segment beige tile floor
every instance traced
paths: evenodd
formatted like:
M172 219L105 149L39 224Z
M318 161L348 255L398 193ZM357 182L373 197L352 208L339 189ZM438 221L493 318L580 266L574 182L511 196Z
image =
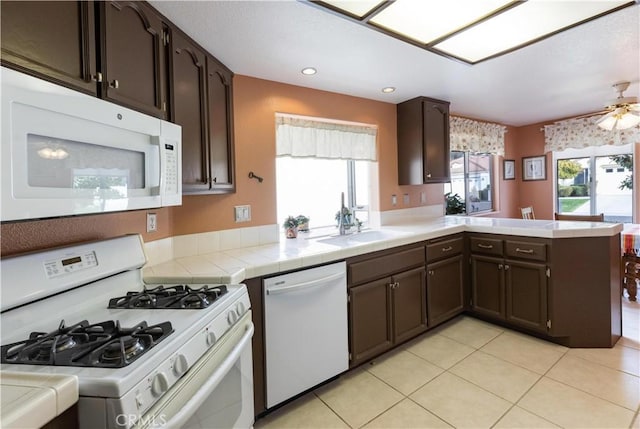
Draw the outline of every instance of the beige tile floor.
M459 317L305 395L258 420L255 424L256 429L287 428L436 428L446 427L467 428L640 428L640 303L627 301L626 296L623 300L623 338L611 349L570 349L465 316Z

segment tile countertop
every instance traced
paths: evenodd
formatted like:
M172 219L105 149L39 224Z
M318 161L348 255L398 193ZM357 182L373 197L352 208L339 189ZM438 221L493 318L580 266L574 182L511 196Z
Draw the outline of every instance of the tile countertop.
M247 279L344 259L350 257L466 231L473 232L551 238L591 237L616 235L622 231L624 225L602 222L531 220L453 216L444 216L439 218L417 219L408 219L384 226L378 229L344 236L327 236L309 237L301 232L296 239L286 239L282 233L280 242L199 254L195 250L191 256L179 257L151 266L145 267L143 272L145 283L239 283Z
M76 376L28 373L2 371L0 375L0 389L1 407L0 428L16 428L41 427L75 404L78 400L78 380Z

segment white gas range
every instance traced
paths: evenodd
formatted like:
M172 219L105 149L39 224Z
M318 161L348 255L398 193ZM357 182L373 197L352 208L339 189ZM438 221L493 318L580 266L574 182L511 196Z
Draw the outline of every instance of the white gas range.
M1 370L76 375L79 381L79 422L81 428L175 427L211 428L218 427L250 427L253 422L253 391L251 349L252 324L249 299L245 285L143 285L140 269L146 261L141 240L137 234L113 239L7 258L1 261L2 288L1 303Z

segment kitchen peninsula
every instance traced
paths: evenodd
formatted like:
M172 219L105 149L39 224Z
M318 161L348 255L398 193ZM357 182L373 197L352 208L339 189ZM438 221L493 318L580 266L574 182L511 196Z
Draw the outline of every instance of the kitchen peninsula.
M623 225L610 223L507 219L455 216L433 218L400 217L377 230L371 230L351 235L310 238L285 239L276 225L262 228L263 241L256 241L245 247L210 244L219 243L242 242L242 230L232 230L215 233L227 238L214 237L209 233L174 237L146 244L150 262L144 271L146 282L243 282L261 284L261 278L341 260L349 261L355 257L384 255L408 247L423 247L458 234L464 237L463 257L465 274L462 310L481 318L506 325L569 347L612 347L621 335L620 272L620 233ZM494 263L505 274L497 277L495 289L483 298L479 278L474 279L472 271L477 268L492 269L485 264ZM535 298L543 307L534 315L531 309L522 309L529 318L545 318L535 322L540 326L518 322L518 317L509 318L508 311ZM540 269L539 285L525 275L523 285L516 284L521 277L514 276L515 270L508 271L511 266L523 269ZM477 299L496 300L496 315L482 310ZM489 240L494 247L482 250L482 240ZM527 288L533 283L541 288L536 293ZM237 240L230 239L229 234L237 234ZM263 234L269 228L272 234Z

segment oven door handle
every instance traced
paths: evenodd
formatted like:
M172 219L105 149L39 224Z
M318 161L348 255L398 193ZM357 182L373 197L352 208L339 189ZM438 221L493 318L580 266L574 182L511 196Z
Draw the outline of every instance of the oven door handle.
M247 330L235 347L211 376L182 408L169 420L162 424L162 427L172 428L177 427L183 427L188 420L204 402L223 379L239 358L247 344L251 341L254 331L254 327L251 323L247 328Z

